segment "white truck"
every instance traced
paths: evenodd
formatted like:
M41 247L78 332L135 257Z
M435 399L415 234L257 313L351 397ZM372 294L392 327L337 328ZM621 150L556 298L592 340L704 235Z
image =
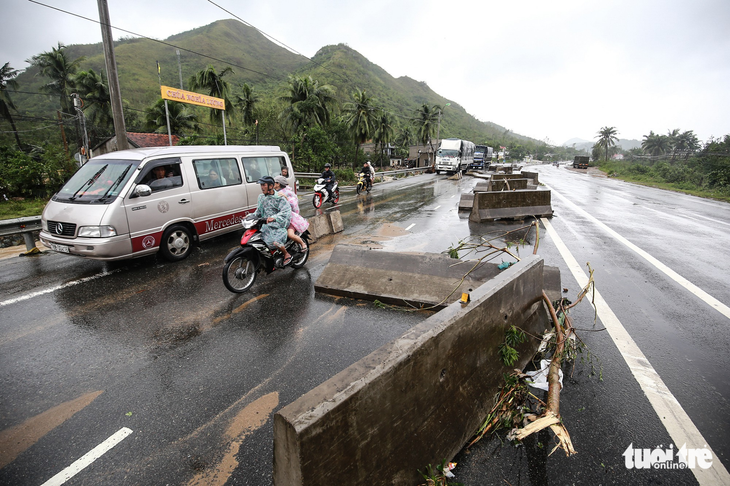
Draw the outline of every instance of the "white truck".
M455 138L441 140L436 156L435 167L435 171L438 175L442 171L449 173L464 172L468 169L474 158L475 144L472 142Z

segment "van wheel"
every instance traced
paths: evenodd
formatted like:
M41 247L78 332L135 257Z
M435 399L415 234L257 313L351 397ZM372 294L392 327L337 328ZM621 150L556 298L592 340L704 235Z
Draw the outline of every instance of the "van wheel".
M172 262L182 260L189 256L192 249L192 236L189 229L183 225L173 225L164 232L160 246L160 251L165 259Z

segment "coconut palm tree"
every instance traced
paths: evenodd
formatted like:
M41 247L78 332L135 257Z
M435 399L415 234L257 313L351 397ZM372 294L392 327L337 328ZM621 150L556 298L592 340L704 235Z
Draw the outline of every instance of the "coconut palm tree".
M226 111L231 112L233 106L230 100L230 85L222 78L229 74L234 74L234 72L230 67L226 67L219 75L211 64L204 69L192 75L189 81L189 86L192 91L203 91L206 95L222 99L224 100ZM211 121L216 121L221 115L221 110L211 109L209 116Z
M361 145L371 138L375 131L375 114L377 110L374 99L363 90L356 88L358 90L352 94L353 101L344 104L345 122L355 142L356 148L356 155Z
M685 152L685 158L689 157L689 154L695 151L700 147L700 143L698 138L691 130L680 133L676 136L674 148L676 152Z
M113 126L113 117L108 83L104 71L97 74L92 68L87 71L80 71L74 78L75 87L78 93L84 102L83 109L87 117L92 123L103 127L108 128Z
M289 75L289 93L279 99L289 104L279 116L288 122L296 133L315 125L324 127L329 124L331 115L330 106L335 103L334 88L328 85L321 85L310 76L304 76L298 77Z
M669 141L667 136L656 134L651 130L649 135L644 135L641 145L643 151L649 155L656 156L664 154L670 147Z
M74 89L74 76L78 70L80 63L86 58L82 57L73 60L69 60L66 54L66 48L63 44L59 42L58 47L46 52L34 56L28 61L31 65L39 68L39 75L50 78L50 82L40 88L41 90L59 97L61 108L64 113L73 113L73 105L70 96Z
M437 105L430 106L424 103L421 107L416 110L413 122L416 132L416 138L424 147L428 143L431 149L429 156L429 160L434 151L432 143L432 138L437 128L439 113L441 108Z
M608 156L609 147L614 146L618 139L617 135L618 133L615 127L604 127L598 132L597 136L598 140L597 144L604 148L605 155L605 159L607 162Z
M22 146L20 141L18 132L11 113L11 109L17 111L17 109L13 102L7 89L9 87L17 90L18 84L15 78L18 74L18 71L10 67L9 62L6 62L0 69L0 116L8 121L12 128L18 146L22 151Z
M185 104L169 100L168 105L170 128L171 133L176 135L185 136L191 131L196 131L198 128L198 121L196 115L187 108ZM161 98L154 105L145 111L145 115L146 129L158 133L167 133L167 124L165 108L165 100Z
M374 141L380 145L380 151L381 169L383 164L383 153L386 147L393 139L394 133L391 116L386 112L381 110L376 117L375 126Z
M254 89L245 82L241 87L241 93L234 96L234 103L241 113L244 126L251 126L255 124L257 119L256 116L256 106L259 101L258 95L254 93Z

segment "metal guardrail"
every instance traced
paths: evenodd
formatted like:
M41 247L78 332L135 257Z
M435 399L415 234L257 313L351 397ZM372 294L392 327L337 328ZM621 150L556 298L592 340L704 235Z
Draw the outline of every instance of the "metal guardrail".
M385 176L394 176L399 174L403 174L415 172L421 172L430 168L428 167L416 167L412 168L407 168L395 170L378 172L375 173L375 179L380 178L382 181ZM294 176L298 178L311 179L315 179L321 177L321 173L311 173L295 172Z
M22 233L28 252L37 252L34 240L32 236L33 232L42 230L41 216L32 216L30 217L26 217L4 220L0 220L0 236L7 236Z

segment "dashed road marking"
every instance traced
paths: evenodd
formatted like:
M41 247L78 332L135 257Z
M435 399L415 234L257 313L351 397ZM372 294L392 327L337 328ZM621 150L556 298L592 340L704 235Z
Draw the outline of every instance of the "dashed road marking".
M712 466L708 469L693 467L692 471L700 485L730 485L730 475L695 425L619 320L596 289L594 301L596 312L641 388L674 442L680 448L684 443L689 448L706 448L713 454ZM569 269L581 288L588 284L588 277L550 223L546 218L542 218L543 223Z
M629 241L624 237L575 204L564 196L548 186L552 193L556 195L574 210L590 220L623 244L632 250L670 278L725 316L730 319L730 307L724 304L680 275L645 251Z
M53 287L27 294L11 299L0 301L0 307L1 307L31 299L32 298L54 292L66 288L97 279L119 271L118 269L106 272L77 280Z
M415 226L415 223L414 223L410 225L404 230L408 231Z
M41 485L44 486L59 486L64 484L70 479L102 456L118 444L128 436L134 432L131 429L124 427L111 436L65 469Z

